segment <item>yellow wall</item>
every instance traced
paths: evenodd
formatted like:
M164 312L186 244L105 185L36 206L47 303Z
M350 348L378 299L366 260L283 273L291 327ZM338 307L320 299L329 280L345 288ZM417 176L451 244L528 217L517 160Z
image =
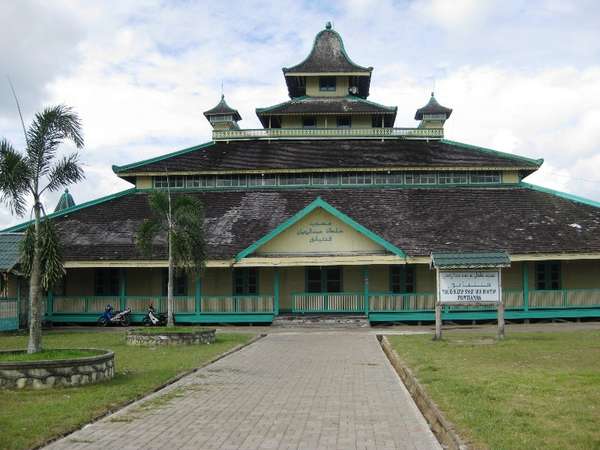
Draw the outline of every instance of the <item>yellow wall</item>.
M425 264L419 264L415 266L416 285L414 289L418 292L436 292L436 274L435 270L430 270L429 265Z
M139 176L137 177L136 178L136 188L141 189L149 189L153 187L152 184L152 177L146 176Z
M291 267L289 268L280 268L280 309L285 310L290 310L292 306L292 293L305 292L305 267Z
M562 261L563 288L600 288L600 261L596 260L592 260L588 261Z
M349 85L348 76L336 76L336 91L319 91L319 76L313 77L306 77L306 95L309 96L325 97L326 96L348 96L348 91Z
M202 282L202 295L232 295L232 273L230 268L209 268L204 271Z
M505 183L517 183L521 180L519 180L519 176L517 171L504 171L502 175L502 182Z
M162 294L162 268L128 268L126 271L126 287L127 295L155 295L157 296ZM193 282L192 285L193 290Z
M67 269L66 292L67 296L80 295L89 296L94 295L94 269Z
M383 253L383 248L370 239L359 233L332 215L319 208L279 235L259 248L257 252L258 255L287 254L307 254L311 255L324 254L332 255L337 254L351 254L356 252L365 253ZM318 241L322 238L326 241Z

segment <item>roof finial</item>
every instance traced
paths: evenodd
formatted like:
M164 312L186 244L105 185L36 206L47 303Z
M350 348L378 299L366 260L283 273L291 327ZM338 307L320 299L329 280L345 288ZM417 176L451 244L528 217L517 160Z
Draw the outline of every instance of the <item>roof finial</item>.
M331 21L327 21L325 27L327 30L331 30L332 29L332 25Z
M221 100L225 99L224 98L224 84L222 79L221 84Z

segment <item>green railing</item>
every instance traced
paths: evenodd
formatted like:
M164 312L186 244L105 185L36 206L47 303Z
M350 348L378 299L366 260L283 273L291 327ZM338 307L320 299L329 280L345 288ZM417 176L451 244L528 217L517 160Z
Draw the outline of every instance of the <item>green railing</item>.
M322 293L292 293L292 312L299 313L359 313L364 313L364 294L359 292Z
M199 300L199 313L240 313L273 312L273 295L246 295L244 296L202 296ZM120 309L122 297L118 296L52 296L52 314L76 314L87 313L102 314L107 304L111 304L115 309ZM151 303L158 312L167 312L167 297L152 295L137 295L123 297L125 308L131 308L133 314L145 314ZM196 296L174 296L174 312L192 314L196 312Z
M18 329L18 302L17 298L8 298L0 298L0 331L5 331L14 330Z
M550 290L535 290L529 291L529 308L533 309L548 308L575 308L596 307L600 306L600 288L594 289L572 289Z
M384 312L433 311L435 308L436 294L430 292L408 293L375 292L369 293L369 310L372 312Z
M550 290L532 290L528 291L527 308L532 309L556 309L600 307L600 288L594 289L572 289ZM369 294L369 311L374 312L425 312L434 311L436 298L434 293L429 292L417 293L404 293L377 292ZM524 310L526 305L523 289L503 289L502 294L504 306L508 310ZM494 305L480 305L476 306L445 306L444 311L482 311L495 309Z
M203 296L201 303L201 313L265 313L273 312L273 295L231 295L229 296Z
M380 138L392 137L417 138L435 138L439 139L443 138L443 128L398 128L386 127L384 128L277 128L255 129L225 130L213 130L213 140L259 139L289 138L342 137L349 138L356 137L365 138L363 137Z

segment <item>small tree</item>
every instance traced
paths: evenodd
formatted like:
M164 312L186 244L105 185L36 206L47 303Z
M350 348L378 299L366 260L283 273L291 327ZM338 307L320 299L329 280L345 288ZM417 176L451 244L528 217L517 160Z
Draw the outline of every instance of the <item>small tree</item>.
M171 328L174 324L173 312L174 308L173 283L175 270L182 270L198 276L204 267L206 256L206 249L204 237L204 212L202 203L189 195L179 195L173 198L170 191L156 191L149 194L148 200L153 217L144 220L139 229L136 238L136 243L144 255L148 256L153 253L153 243L158 234L166 234L168 254L167 312L167 326Z
M28 353L36 353L42 350L42 289L50 289L64 274L57 235L51 222L46 219L46 213L42 204L42 195L47 191L56 191L83 179L83 172L79 165L78 156L76 152L57 160L57 152L60 145L66 140L72 141L79 150L84 144L79 117L72 109L63 105L45 108L41 113L37 113L34 120L27 130L23 124L26 146L24 154L19 152L4 138L0 140L0 199L9 206L12 213L20 217L26 213L28 200L33 200L33 225L28 228L21 249L21 260L24 272L29 278L30 288L29 297L30 311Z

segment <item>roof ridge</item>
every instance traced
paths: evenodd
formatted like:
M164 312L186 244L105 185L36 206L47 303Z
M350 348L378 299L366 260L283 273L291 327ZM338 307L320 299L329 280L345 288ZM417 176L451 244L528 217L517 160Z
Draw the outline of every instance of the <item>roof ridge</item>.
M171 158L177 156L198 150L202 148L208 147L215 144L215 141L209 141L209 142L202 144L197 145L165 154L121 166L115 165L112 166L112 169L115 174L134 168L136 168L148 164Z
M46 215L43 220L56 218L79 210L125 196L132 193L138 192L138 188L131 188L126 190L111 194L92 200L55 212ZM28 221L2 230L0 230L0 233L11 234L15 231L25 228L34 222L32 219Z
M447 139L441 139L440 142L461 147L472 150L479 151L485 153L493 154L508 158L524 161L535 164L539 167L543 164L544 160L543 158L535 159L492 149L464 143Z
M600 208L600 202L572 194L533 184L521 181L518 185L528 189L553 195L571 201L580 203L598 208Z

